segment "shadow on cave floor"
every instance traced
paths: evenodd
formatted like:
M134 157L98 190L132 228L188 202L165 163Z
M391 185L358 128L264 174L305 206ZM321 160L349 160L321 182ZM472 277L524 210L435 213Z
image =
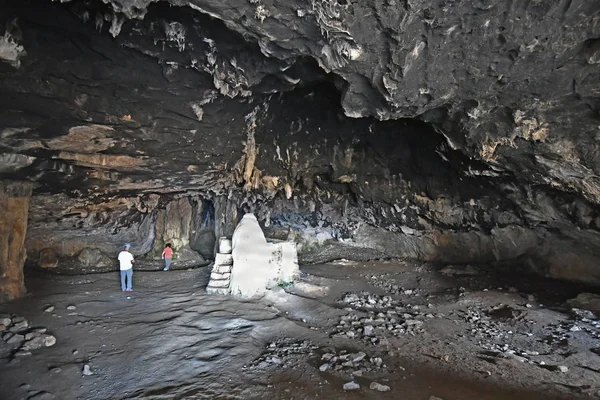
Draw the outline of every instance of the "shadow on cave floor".
M26 317L32 327L45 327L58 339L55 346L34 350L30 356L14 356L15 346L0 342L0 397L4 400L38 398L53 399L247 399L267 397L277 399L391 399L426 400L435 395L445 400L562 399L588 398L600 393L600 357L588 350L599 342L581 321L573 321L570 316L538 306L526 308L526 294L491 288L487 291L460 288L464 277L441 275L435 266L399 262L337 263L304 267L301 281L292 288L274 290L262 299L245 301L228 297L205 295L209 272L208 268L164 273L135 272L133 293L120 292L117 273L65 277L31 272L27 280L29 297L0 306L0 313L11 313ZM322 371L326 354L337 354L341 360L345 351L365 353L364 361L332 363ZM405 319L401 335L376 322L378 318L388 319L393 314L398 321ZM545 340L560 329L567 329L568 344ZM392 387L390 392L381 393L368 388L373 381ZM345 392L342 385L353 380L362 386L358 391ZM569 335L568 323L576 323L584 328ZM361 335L367 323L375 326L373 335ZM554 365L568 365L568 374L552 370ZM344 319L358 322L351 328L341 326ZM93 375L82 376L83 365L89 365ZM360 300L341 302L349 292ZM382 295L391 302L380 310ZM343 332L354 329L353 339Z

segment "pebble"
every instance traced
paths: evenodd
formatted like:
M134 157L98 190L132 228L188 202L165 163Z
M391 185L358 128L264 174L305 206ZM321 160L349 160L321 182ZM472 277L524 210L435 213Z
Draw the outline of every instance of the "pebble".
M24 344L23 348L27 350L35 350L44 347L50 347L56 344L56 338L52 335L43 334L39 334L39 336L34 337L28 341Z
M52 305L44 309L45 312L50 313L54 311L55 309L56 308Z
M360 385L357 383L353 381L346 383L343 385L343 389L347 391L356 390L360 389Z
M557 367L557 371L561 372L562 373L566 373L570 370L569 369L567 366L563 366L561 365Z
M86 364L85 366L84 364L83 370L82 372L84 376L89 376L93 375L93 373L90 368L90 366Z
M69 305L68 307L67 305L67 310L75 310L76 308L76 306L74 305Z
M370 389L372 390L376 390L381 392L385 392L390 391L390 387L386 385L380 384L376 382L372 382L370 385Z
M1 324L7 327L11 325L12 321L10 317L4 314L1 316L0 317L0 324Z

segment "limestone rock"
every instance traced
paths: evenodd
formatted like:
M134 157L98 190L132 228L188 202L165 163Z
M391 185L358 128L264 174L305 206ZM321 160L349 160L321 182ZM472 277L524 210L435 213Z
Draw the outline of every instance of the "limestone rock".
M52 269L57 267L59 262L59 258L55 250L51 248L46 248L39 252L38 266L42 268L48 269Z
M25 239L28 223L29 204L32 188L31 183L4 181L0 181L0 302L3 298L10 300L23 296L25 291L23 268L26 258Z
M91 267L102 268L115 265L116 263L113 259L99 249L95 248L87 248L82 249L77 256L78 261L80 262L83 267Z
M28 350L35 350L44 347L50 347L56 344L56 338L52 335L42 334L38 334L40 335L34 337L29 340L23 345L23 349Z
M357 383L353 381L349 382L348 382L343 385L343 389L346 391L351 391L360 389L360 385Z
M2 324L6 327L9 327L12 323L12 319L9 315L3 314L4 315L0 315L0 324Z
M369 388L372 390L376 390L381 392L385 392L390 391L390 387L386 385L380 384L376 382L372 382Z
M295 244L290 242L276 243L268 243L261 228L254 214L249 213L244 215L234 233L232 241L233 245L233 265L230 288L232 294L248 297L265 293L267 289L283 282L291 282L298 278L299 270Z
M20 334L5 334L3 337L6 343L11 344L19 344L25 340L24 336Z
M18 332L28 328L29 324L27 320L23 318L19 317L20 318L13 319L13 325L8 329L12 332Z

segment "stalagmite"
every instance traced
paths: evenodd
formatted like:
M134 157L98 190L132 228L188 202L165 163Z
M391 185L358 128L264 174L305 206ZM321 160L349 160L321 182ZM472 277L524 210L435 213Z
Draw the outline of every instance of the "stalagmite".
M32 189L31 184L22 182L0 181L0 300L11 300L23 296L25 291L23 268L26 257L26 252L24 244L26 234L29 205Z

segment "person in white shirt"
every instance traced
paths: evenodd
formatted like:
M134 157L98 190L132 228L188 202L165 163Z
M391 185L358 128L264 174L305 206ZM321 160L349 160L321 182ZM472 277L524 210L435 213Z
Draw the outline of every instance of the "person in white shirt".
M124 250L119 253L118 258L120 264L120 268L121 282L122 291L133 291L132 288L133 263L135 262L134 257L130 251L130 245L125 243Z

